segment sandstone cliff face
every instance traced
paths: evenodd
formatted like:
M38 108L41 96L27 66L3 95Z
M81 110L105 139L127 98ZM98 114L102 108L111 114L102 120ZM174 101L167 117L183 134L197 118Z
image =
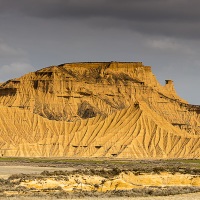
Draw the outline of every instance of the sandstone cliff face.
M59 157L106 157L129 158L200 158L200 119L199 117L200 107L191 105L179 97L176 93L174 88L173 81L167 79L165 87L158 83L149 66L145 66L140 62L130 63L107 62L103 63L74 63L48 67L25 75L20 78L10 80L0 85L0 156L36 156Z

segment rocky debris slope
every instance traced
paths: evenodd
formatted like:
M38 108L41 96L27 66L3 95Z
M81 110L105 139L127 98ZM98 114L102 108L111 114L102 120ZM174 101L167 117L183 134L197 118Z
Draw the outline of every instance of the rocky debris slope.
M145 66L140 62L124 63L126 62L111 62L97 63L74 63L48 67L25 75L19 78L10 80L0 85L0 156L55 157L105 157L128 158L200 158L200 106L191 105L177 95L172 80L167 80L165 86L160 85L153 74L150 66Z

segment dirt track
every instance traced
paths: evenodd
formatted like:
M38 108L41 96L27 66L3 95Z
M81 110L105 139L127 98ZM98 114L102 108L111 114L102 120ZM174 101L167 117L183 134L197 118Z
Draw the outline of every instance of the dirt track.
M54 167L45 167L29 166L0 166L0 178L7 178L13 174L18 174L22 173L27 174L35 174L39 173L38 174L46 170L50 171L61 170L73 171L75 169L71 167L64 168Z

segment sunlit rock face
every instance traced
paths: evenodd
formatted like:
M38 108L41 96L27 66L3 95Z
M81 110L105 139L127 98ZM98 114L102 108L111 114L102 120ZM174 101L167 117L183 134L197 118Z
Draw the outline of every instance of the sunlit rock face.
M140 62L92 62L88 63L74 63L64 64L57 66L52 66L30 73L18 78L0 84L0 156L28 156L33 157L37 156L52 157L103 157L143 159L148 158L200 158L200 107L189 104L177 95L172 80L166 80L166 86L160 85L153 74L150 66L145 66Z

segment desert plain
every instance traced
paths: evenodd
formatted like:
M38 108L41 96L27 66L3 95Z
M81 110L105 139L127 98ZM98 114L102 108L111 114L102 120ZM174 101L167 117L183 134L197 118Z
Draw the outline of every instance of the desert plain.
M88 159L84 159L32 158L2 158L0 161L0 180L1 188L0 199L87 199L94 199L98 198L103 199L109 198L114 199L171 199L176 198L185 199L189 196L194 199L198 199L200 190L200 160L132 160Z
M144 66L142 62L115 62L95 62L67 63L56 66L52 66L30 73L18 78L12 79L0 84L0 198L5 199L66 199L87 198L94 199L98 198L145 199L151 198L156 199L162 198L171 199L197 198L200 191L200 106L190 104L177 94L172 80L166 80L166 85L161 85L153 74L150 66Z

